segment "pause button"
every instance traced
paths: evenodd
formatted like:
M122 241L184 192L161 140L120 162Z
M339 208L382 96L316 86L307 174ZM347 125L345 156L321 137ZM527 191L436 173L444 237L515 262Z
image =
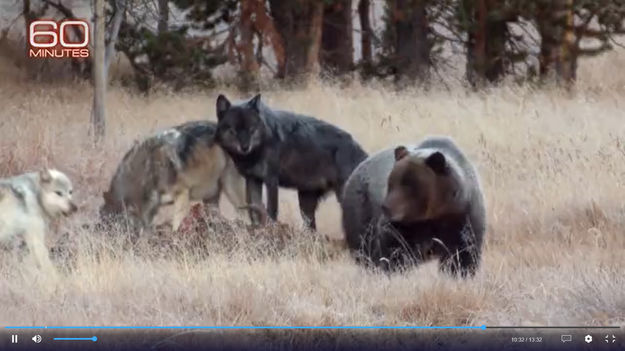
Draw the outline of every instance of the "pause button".
M11 343L15 344L18 343L18 335L11 335Z

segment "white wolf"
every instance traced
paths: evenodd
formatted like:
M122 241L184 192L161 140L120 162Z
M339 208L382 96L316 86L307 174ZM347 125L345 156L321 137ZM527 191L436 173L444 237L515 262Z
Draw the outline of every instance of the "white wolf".
M49 257L49 253L45 245L45 235L51 221L63 215L68 216L76 211L77 207L72 200L73 190L72 184L67 175L57 170L47 169L39 172L29 173L9 178L0 179L0 242L9 242L21 236L25 242L31 254L42 269L51 272L55 272Z

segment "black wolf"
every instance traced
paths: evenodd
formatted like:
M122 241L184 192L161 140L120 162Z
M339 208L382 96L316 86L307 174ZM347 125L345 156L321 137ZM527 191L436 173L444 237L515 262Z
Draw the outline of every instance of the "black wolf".
M233 106L225 96L219 95L216 105L218 120L216 140L231 157L240 173L246 178L248 204L262 204L262 183L266 185L268 214L275 221L278 214L278 186L297 189L300 208L305 223L312 229L316 229L315 213L319 200L330 191L334 191L340 203L343 186L353 170L368 155L350 134L330 124L315 118L284 111L273 110L262 103L260 94L247 101Z

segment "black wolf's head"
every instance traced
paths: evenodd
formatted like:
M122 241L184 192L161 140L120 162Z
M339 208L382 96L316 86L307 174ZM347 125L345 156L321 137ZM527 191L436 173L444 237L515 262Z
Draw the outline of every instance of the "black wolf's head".
M244 155L248 155L257 149L262 146L266 133L265 126L260 116L260 95L257 95L249 101L238 105L232 105L228 99L223 95L219 95L216 104L218 123L216 138L222 147L232 154Z

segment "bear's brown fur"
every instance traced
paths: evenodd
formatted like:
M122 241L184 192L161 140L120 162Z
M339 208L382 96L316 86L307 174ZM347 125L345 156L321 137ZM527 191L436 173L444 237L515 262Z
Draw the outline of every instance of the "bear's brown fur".
M414 148L401 146L383 151L363 161L350 177L346 185L343 202L343 226L349 246L359 259L387 269L396 269L408 263L416 263L435 257L440 258L442 270L465 275L474 273L479 263L486 221L483 195L475 169L450 138L430 137Z

